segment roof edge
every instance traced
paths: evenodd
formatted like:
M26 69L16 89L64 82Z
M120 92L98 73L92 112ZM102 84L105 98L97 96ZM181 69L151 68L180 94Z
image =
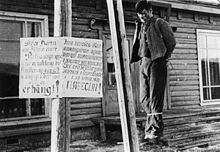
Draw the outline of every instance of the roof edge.
M167 4L171 4L172 6L172 8L180 9L182 10L186 10L200 12L212 14L220 14L220 7L217 7L220 5L205 5L207 6L202 5L198 5L198 3L186 3L186 0L185 3L181 2L173 1L155 0L151 0L149 1L155 2L159 2Z

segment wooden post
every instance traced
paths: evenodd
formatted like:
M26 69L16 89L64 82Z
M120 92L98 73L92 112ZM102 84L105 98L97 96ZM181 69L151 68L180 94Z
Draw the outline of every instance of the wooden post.
M117 0L115 4L114 5L113 0L107 0L108 11L110 23L111 37L113 48L114 61L116 73L117 88L118 94L118 100L119 104L120 116L122 131L124 146L124 151L127 152L139 152L139 148L137 132L135 112L134 103L134 101L132 89L131 77L129 59L129 50L128 41L126 35L124 20L124 16L123 11L122 2L121 0ZM115 18L115 11L116 10L117 15ZM116 6L116 9L113 7Z
M70 104L69 100L57 98L52 101L52 121L51 126L52 124L51 131L51 152L69 152L70 138ZM54 0L54 37L70 36L71 38L72 34L72 0Z

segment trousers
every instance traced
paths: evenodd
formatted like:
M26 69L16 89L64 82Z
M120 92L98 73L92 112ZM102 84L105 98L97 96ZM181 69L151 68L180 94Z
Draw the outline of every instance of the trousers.
M140 101L142 106L144 110L147 114L147 117L145 127L145 136L148 135L153 135L157 137L159 137L163 136L163 131L164 127L162 115L163 109L164 98L164 94L166 86L167 74L167 68L166 61L164 57L160 57L162 58L158 58L153 61L150 60L145 58L142 58L141 62L140 71Z

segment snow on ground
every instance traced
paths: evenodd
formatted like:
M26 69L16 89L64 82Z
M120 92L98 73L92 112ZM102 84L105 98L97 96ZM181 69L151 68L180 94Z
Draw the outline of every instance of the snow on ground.
M123 143L120 142L118 143L103 142L98 140L95 141L91 140L78 140L80 141L75 141L70 144L70 152L124 152ZM163 147L155 145L148 145L140 144L140 152L181 152L174 148L168 147L163 146ZM194 148L182 151L183 152L220 152L220 145L216 145L218 146L212 146L204 148ZM47 148L41 148L33 150L28 150L23 152L50 152L50 148L49 147Z

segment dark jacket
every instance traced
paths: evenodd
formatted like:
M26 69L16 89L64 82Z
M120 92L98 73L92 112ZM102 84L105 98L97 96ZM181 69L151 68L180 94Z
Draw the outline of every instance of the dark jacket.
M152 61L160 57L164 57L167 59L170 57L175 47L176 43L173 32L171 28L168 23L164 20L159 18L152 17L149 21L148 24L144 24L137 22L136 24L136 28L134 36L134 41L132 50L131 63L139 61L142 57L149 57L148 53L146 52L150 51L150 57L151 61ZM144 34L142 33L146 33L146 35Z

